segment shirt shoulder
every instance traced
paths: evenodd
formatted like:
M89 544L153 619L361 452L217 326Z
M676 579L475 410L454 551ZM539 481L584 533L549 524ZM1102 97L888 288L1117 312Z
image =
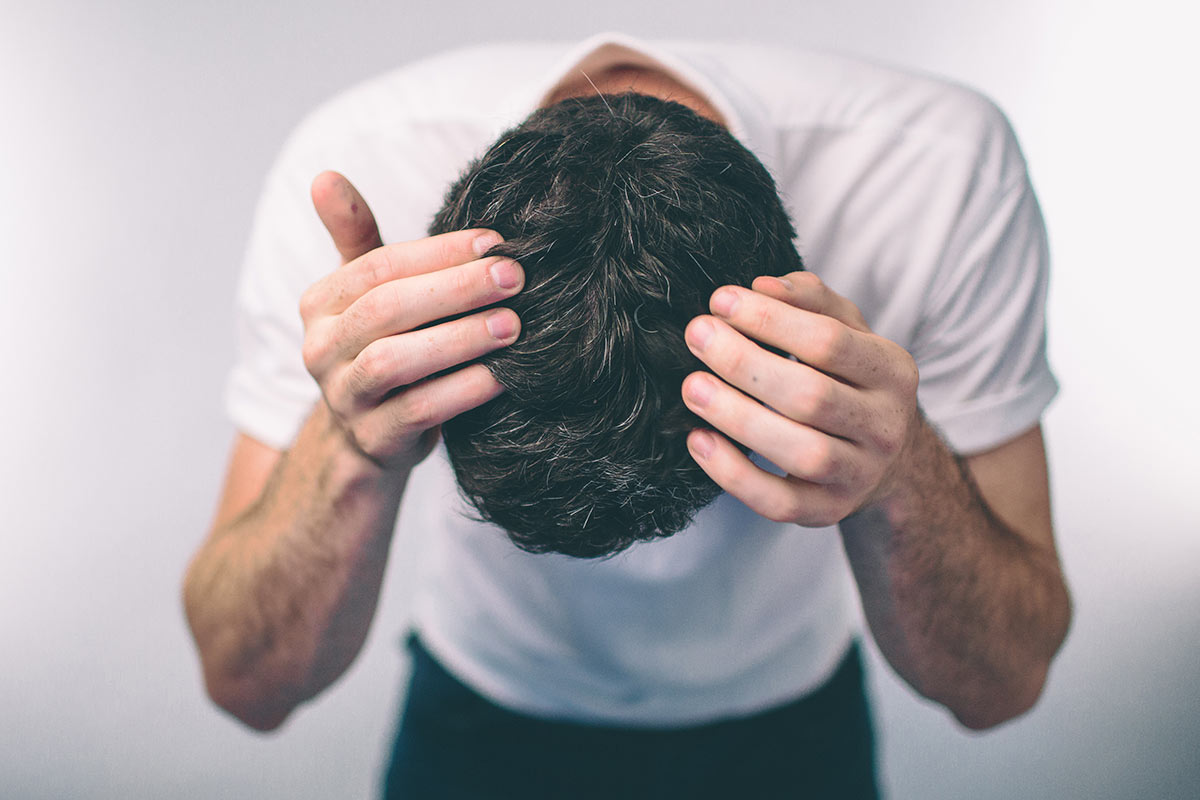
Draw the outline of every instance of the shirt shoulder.
M916 72L847 55L785 47L708 44L693 49L714 68L730 73L745 91L752 95L773 126L782 131L872 132L916 138L938 146L976 151L983 143L1016 144L1009 123L995 103L980 91L945 78Z
M326 136L346 139L381 135L396 125L486 125L507 120L513 89L535 80L562 51L564 46L548 43L481 45L438 53L409 63L344 89L317 106L301 120L292 135L293 140Z

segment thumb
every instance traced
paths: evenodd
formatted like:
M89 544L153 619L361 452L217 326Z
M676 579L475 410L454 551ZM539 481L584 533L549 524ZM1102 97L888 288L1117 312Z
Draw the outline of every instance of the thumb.
M356 188L341 174L331 171L324 171L315 178L311 187L311 195L314 207L319 217L331 236L344 264L382 245L377 223L369 207Z

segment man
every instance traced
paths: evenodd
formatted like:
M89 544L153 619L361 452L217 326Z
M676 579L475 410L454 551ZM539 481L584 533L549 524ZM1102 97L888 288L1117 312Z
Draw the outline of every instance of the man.
M416 603L416 671L389 788L445 796L775 795L783 788L816 796L872 796L871 744L854 667L854 626L843 549L879 648L902 677L971 728L990 728L1034 704L1071 615L1053 541L1039 416L1056 389L1043 357L1044 233L1017 146L998 112L965 90L833 58L718 47L656 48L611 35L584 43L555 65L555 48L486 48L426 62L347 95L314 116L289 144L264 197L242 289L246 351L231 381L230 408L241 429L213 530L188 571L186 605L213 700L256 728L271 729L343 673L365 641L405 485L446 466L434 449L440 425L499 396L502 388L477 358L517 341L522 320L503 305L527 279L519 263L489 254L502 237L480 228L420 238L442 189L474 154L533 108L592 93L634 92L675 100L729 129L777 177L811 269L719 289L685 331L688 347L708 367L682 383L686 407L713 427L686 435L694 462L726 492L676 537L637 545L604 562L526 553L437 503L424 505L426 555ZM312 199L345 266L324 278L320 240L298 204L300 178L332 164L357 177L379 214L340 175L325 173L312 185ZM741 452L734 441L774 463L779 471ZM298 301L304 328L289 314Z

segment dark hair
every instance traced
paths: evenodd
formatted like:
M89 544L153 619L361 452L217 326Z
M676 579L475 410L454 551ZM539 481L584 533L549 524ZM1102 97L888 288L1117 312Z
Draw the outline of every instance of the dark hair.
M757 274L783 274L803 267L792 242L794 231L768 171L727 130L678 104L635 93L569 99L539 111L505 134L452 185L430 233L477 227L494 229L506 238L488 254L511 256L526 270L526 288L506 303L523 321L519 340L479 359L508 391L443 425L444 440L462 492L483 518L504 528L517 546L531 552L557 552L579 557L609 556L637 542L679 532L720 490L690 457L684 441L689 430L705 424L683 405L680 388L684 376L705 366L688 351L682 330L693 317L706 312L710 294L721 284L748 285Z

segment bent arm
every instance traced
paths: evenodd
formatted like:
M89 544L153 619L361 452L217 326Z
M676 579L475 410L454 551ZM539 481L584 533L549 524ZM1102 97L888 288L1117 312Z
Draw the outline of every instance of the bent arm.
M312 285L300 300L304 364L319 386L322 396L289 451L281 454L243 435L236 442L221 503L211 532L188 569L184 586L184 605L212 700L255 729L277 728L296 706L314 696L344 673L362 647L375 612L401 496L412 468L430 453L443 422L496 396L502 389L482 365L468 363L486 351L512 343L519 333L519 319L506 308L462 315L515 294L524 282L520 266L506 259L479 258L502 238L492 231L466 230L384 247L373 215L356 189L341 175L326 171L313 182L313 203L343 260L343 267Z
M211 532L189 566L184 583L184 607L200 655L207 689L213 701L253 728L266 731L277 727L299 704L313 697L343 673L362 648L375 611L406 472L386 471L351 449L321 402L288 452L279 453L242 434L234 446L226 486Z
M692 456L719 485L767 518L815 528L839 523L869 624L888 660L916 690L946 706L968 727L992 727L1028 709L1040 694L1051 659L1064 639L1071 608L1053 542L1044 448L1038 427L991 451L960 462L925 420L917 405L918 372L913 358L897 344L872 333L856 306L805 271L779 278L759 277L751 289L723 286L709 299L713 316L696 317L685 332L690 347L722 380L698 371L683 381L684 402L716 430L695 429L687 439ZM739 441L783 469L779 476L754 464L728 440ZM758 345L768 344L795 357L789 360Z
M948 707L963 725L975 729L989 728L1028 710L1039 697L1051 661L1065 637L1072 611L1053 540L1045 451L1039 426L992 451L958 460L929 425L922 423L905 455L906 463L889 497L841 521L842 538L859 587L867 620L880 649L898 673L920 693Z

